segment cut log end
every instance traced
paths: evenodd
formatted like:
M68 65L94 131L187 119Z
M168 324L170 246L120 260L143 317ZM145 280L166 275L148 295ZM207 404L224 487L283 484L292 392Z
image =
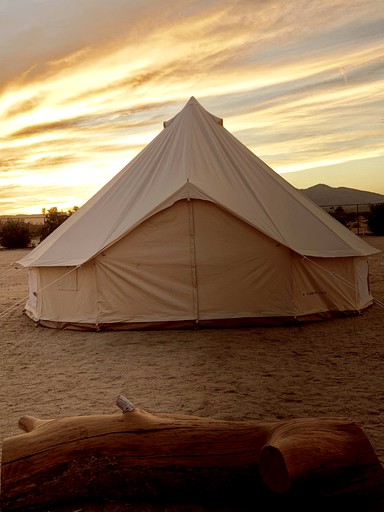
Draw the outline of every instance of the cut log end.
M259 468L261 477L265 485L272 491L276 493L283 493L288 491L290 487L290 481L289 474L284 457L278 448L268 445L261 450L260 457Z

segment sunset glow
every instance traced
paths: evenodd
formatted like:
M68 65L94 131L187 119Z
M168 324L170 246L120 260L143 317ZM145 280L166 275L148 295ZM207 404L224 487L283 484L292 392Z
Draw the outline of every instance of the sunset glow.
M192 95L212 114L224 118L224 126L271 167L299 189L320 183L363 189L384 194L384 111L384 12L382 0L295 1L269 0L265 2L242 0L183 1L176 5L160 0L140 2L89 0L0 0L0 19L2 46L0 72L0 214L37 213L52 206L67 209L83 204L106 183L161 131L163 122L177 114Z

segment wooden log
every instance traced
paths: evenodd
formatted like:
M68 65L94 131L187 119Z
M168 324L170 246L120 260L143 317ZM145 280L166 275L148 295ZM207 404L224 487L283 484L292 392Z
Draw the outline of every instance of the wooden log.
M288 495L291 490L304 489L309 480L311 493L316 492L319 496L341 494L352 496L356 492L370 496L384 488L383 469L363 432L356 424L345 418L308 418L278 422L236 422L172 414L157 416L133 407L130 412L107 415L81 416L50 420L43 420L29 416L22 417L18 424L26 433L3 440L1 487L2 510L26 510L33 507L90 498L105 498L143 500L158 499L227 502L234 497L247 501L274 495ZM327 487L323 484L331 471L332 477ZM350 479L352 472L357 478Z

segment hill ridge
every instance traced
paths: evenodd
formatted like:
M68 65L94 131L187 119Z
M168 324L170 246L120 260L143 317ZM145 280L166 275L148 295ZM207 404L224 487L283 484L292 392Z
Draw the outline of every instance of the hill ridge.
M377 203L384 203L384 195L378 193L351 188L345 187L334 187L324 184L318 184L305 189L299 189L300 191L319 206L337 206L357 204L365 205Z

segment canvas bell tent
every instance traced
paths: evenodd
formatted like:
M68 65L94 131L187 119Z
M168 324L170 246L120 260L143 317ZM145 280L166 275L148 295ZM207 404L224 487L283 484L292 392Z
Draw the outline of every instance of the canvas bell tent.
M194 97L185 106L136 157L93 197L24 258L18 263L29 268L29 296L25 313L44 326L79 329L116 329L212 327L305 321L337 314L357 313L372 303L369 285L368 257L377 251L347 229L289 184L225 129L221 120L205 110Z

